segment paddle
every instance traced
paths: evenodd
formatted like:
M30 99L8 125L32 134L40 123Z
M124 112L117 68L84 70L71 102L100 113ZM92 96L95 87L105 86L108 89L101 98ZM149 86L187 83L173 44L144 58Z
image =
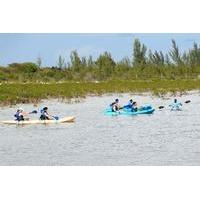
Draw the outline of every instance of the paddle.
M57 116L52 116L55 120L59 120L59 117Z
M184 102L186 103L186 104L191 102L191 100L188 100Z
M37 110L34 110L28 113L29 114L37 114Z
M160 106L157 108L162 109L164 108L164 106Z
M187 104L191 102L191 100L186 100L187 101L183 102ZM160 106L157 108L161 109L166 108L164 106ZM182 105L182 104L181 103L181 105Z

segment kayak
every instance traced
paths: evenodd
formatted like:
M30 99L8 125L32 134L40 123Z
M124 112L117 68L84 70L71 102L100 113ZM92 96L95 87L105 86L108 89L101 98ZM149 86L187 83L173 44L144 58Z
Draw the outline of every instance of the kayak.
M71 116L73 117L67 117L61 118L57 120L56 119L54 120L30 120L20 121L12 120L0 121L0 123L7 124L25 125L28 124L50 124L61 123L74 122L75 118L76 117Z
M105 114L108 115L112 116L123 115L132 115L147 114L152 114L155 110L152 106L148 105L149 106L143 106L139 109L136 111L132 111L131 109L123 108L123 109L119 111L113 112L111 108L106 109Z
M180 107L171 107L171 111L182 111L182 108Z

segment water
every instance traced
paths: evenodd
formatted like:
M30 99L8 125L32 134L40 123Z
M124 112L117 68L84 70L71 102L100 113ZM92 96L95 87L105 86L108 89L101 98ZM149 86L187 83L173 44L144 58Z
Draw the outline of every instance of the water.
M149 95L134 95L132 96L139 104L150 103L156 108L162 104L167 107L161 111L156 110L154 114L150 115L128 116L106 116L102 113L106 107L115 97L119 97L123 105L130 98L129 94L110 96L106 95L102 97L88 97L83 102L79 103L70 104L59 102L55 100L43 102L39 107L47 105L53 114L59 114L59 116L76 116L76 122L71 124L32 125L21 126L11 125L0 125L0 165L200 165L200 95L196 93L180 97L179 101L191 100L190 104L184 104L183 111L170 111L167 106L171 103L172 98L164 100L159 98L152 97ZM16 109L16 106L11 108L6 107L0 109L0 120L11 119ZM31 111L35 109L32 104L22 106L27 110ZM32 118L39 117L33 114Z

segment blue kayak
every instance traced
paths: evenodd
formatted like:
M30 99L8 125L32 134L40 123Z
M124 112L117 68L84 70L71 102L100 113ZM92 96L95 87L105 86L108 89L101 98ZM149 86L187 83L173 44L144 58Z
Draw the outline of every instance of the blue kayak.
M111 108L106 109L105 114L108 115L112 116L123 115L131 115L146 114L152 114L155 110L152 106L148 105L144 105L146 106L143 106L139 109L136 111L132 111L132 109L127 108L123 108L123 109L119 111L113 112Z

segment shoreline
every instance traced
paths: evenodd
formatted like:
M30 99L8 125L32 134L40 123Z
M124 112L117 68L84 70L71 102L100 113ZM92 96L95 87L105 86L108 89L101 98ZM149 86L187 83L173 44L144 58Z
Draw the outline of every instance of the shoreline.
M62 101L70 101L80 102L80 99L83 99L89 96L97 96L119 94L130 93L128 94L141 95L148 94L152 96L156 96L160 98L164 98L172 96L181 96L190 93L200 93L200 80L194 79L189 80L152 80L140 81L129 80L125 81L117 80L97 82L78 82L50 83L45 84L37 83L0 83L0 107L9 106L19 104L26 104L28 103L37 104L44 100L55 99Z

